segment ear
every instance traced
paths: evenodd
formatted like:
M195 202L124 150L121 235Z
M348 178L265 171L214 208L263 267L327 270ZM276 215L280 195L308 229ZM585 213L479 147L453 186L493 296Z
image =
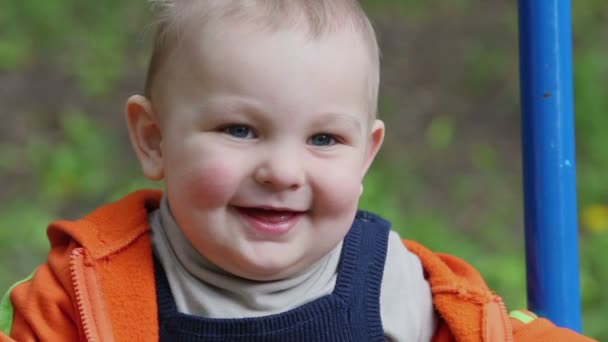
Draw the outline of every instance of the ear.
M383 142L385 131L384 123L380 120L375 119L372 125L368 139L365 159L362 177L366 174L369 168L376 156Z
M146 97L139 95L134 95L127 100L125 112L126 120L132 146L140 162L144 175L151 180L161 180L164 176L164 171L161 145L162 137L161 129L155 114L153 111L151 103Z

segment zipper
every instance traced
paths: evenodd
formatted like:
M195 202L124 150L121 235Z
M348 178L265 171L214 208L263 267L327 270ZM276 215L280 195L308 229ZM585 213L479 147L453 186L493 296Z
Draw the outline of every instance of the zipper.
M70 259L70 272L75 294L77 307L83 330L86 342L100 342L113 341L113 338L107 313L102 295L102 290L97 277L93 262L87 256L84 248L76 248L71 252Z
M499 306L501 315L502 323L505 329L505 335L506 333L505 340L507 342L512 342L514 341L513 334L513 330L510 319L508 316L508 312L505 304L503 300L500 296L494 296L493 301L494 302Z

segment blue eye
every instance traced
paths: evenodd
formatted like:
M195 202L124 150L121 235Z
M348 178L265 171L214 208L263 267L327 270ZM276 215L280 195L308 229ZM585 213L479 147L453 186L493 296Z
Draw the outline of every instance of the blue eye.
M336 140L334 136L330 134L318 134L313 136L309 139L309 143L315 146L330 146L335 144Z
M224 133L228 134L236 138L245 139L250 139L255 138L255 136L251 128L245 125L231 125L223 129Z

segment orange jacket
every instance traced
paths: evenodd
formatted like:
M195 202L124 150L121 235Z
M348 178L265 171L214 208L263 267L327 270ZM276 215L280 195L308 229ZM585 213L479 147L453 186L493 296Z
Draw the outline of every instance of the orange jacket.
M5 311L0 317L0 329L9 335L0 332L0 341L150 341L158 340L157 308L151 243L147 218L148 212L159 206L161 192L145 190L131 194L120 200L102 207L79 221L61 221L50 224L47 232L51 247L47 262L39 267L30 279L15 286L1 304ZM404 241L409 249L420 257L433 292L434 304L442 319L434 341L489 341L493 342L512 341L593 341L566 329L560 328L543 319L536 319L525 325L509 318L501 298L490 291L477 271L460 259L448 255L434 254L416 242Z

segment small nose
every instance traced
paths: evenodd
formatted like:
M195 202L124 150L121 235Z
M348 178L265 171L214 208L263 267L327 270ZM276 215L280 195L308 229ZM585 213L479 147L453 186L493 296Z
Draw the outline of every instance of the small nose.
M297 153L286 148L278 148L268 152L264 155L255 171L254 178L257 183L262 185L271 187L277 190L295 190L303 186L305 179L305 173L300 162Z

